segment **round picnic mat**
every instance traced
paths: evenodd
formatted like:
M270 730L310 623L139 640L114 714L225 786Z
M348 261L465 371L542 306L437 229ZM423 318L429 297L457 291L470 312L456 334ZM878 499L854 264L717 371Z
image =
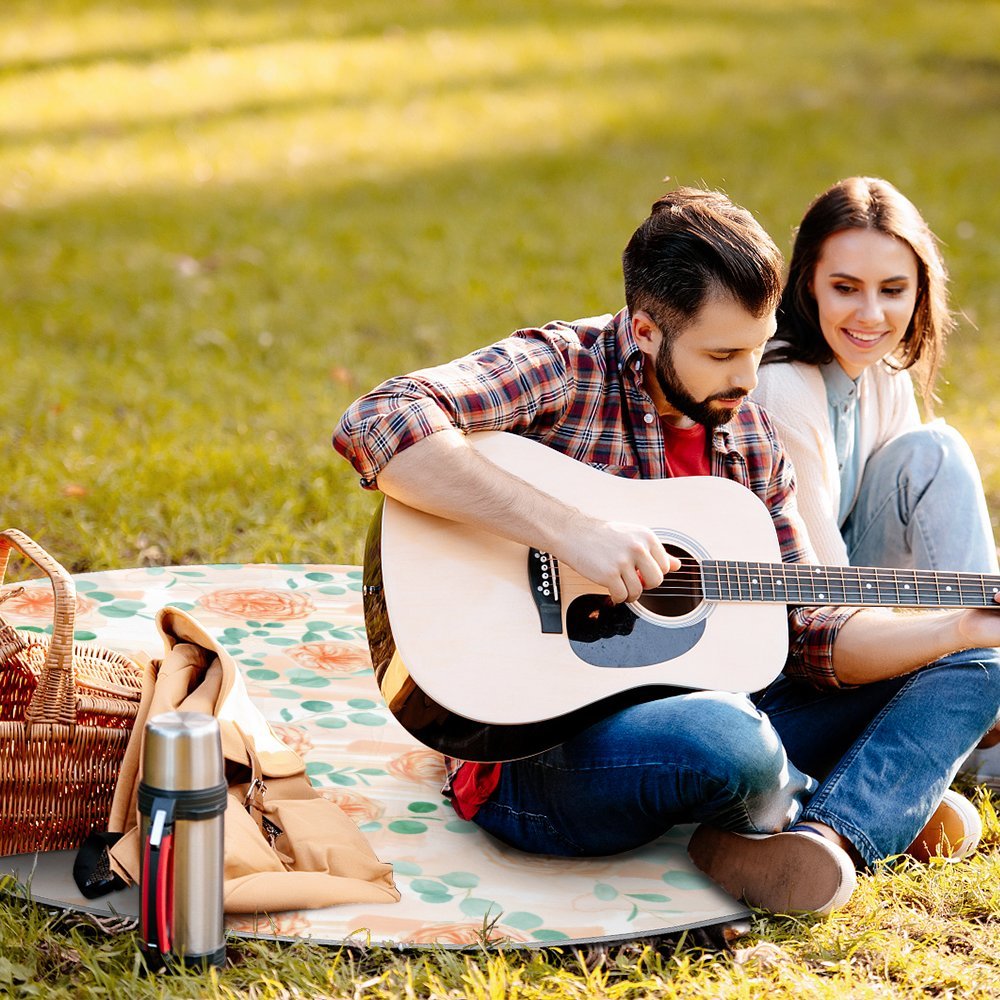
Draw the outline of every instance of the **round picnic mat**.
M381 699L371 668L364 632L360 568L334 565L212 565L121 570L77 576L76 639L159 657L163 648L153 620L158 609L169 604L190 612L229 649L242 669L251 695L282 739L305 759L312 784L353 818L381 859L392 863L402 901L227 918L227 927L239 934L330 943L463 946L486 940L526 946L632 939L741 919L748 911L693 868L684 850L692 828L678 828L642 849L609 858L565 859L529 855L504 846L455 814L440 791L444 770L441 756L417 742L395 720ZM22 629L48 631L53 613L49 581L33 581L3 604L2 614ZM65 862L40 857L36 868L65 867ZM59 898L72 907L77 897L71 883ZM30 869L23 860L7 867L23 878ZM115 909L115 895L104 898Z

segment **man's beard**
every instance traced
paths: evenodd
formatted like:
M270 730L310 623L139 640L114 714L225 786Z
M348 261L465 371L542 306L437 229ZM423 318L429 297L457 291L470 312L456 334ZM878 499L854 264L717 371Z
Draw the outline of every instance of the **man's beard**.
M748 393L744 390L738 389L714 394L701 401L694 399L680 381L672 360L672 345L664 338L661 342L654 364L655 375L660 388L668 403L686 416L709 429L713 429L731 420L739 408L713 407L713 402L719 400L742 400Z

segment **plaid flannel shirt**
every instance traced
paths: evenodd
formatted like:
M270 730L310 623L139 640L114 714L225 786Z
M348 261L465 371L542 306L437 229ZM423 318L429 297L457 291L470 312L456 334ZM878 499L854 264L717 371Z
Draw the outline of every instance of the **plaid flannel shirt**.
M645 357L634 341L627 309L617 314L520 330L500 342L447 364L390 379L355 402L342 417L333 437L334 447L353 464L365 488L376 489L378 473L396 453L441 429L456 427L466 432L497 430L522 434L597 468L630 478L668 477L660 419L642 384ZM712 474L735 480L756 493L770 510L784 562L815 561L796 507L793 470L764 410L748 399L729 423L714 429L710 462ZM854 609L822 607L789 609L790 652L784 670L819 687L840 686L832 665L833 640Z

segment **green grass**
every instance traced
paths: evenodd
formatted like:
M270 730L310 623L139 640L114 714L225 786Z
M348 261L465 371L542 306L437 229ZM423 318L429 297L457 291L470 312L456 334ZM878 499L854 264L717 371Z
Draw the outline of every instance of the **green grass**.
M993 501L1000 501L990 353L1000 300L996 275L1000 210L991 194L999 160L995 118L1000 72L992 41L1000 28L1000 4L980 2L898 4L698 2L448 3L211 3L61 4L6 3L0 44L0 303L5 347L3 517L34 534L73 569L200 561L359 561L359 531L371 506L327 441L336 419L352 397L391 373L450 358L521 325L612 310L620 306L619 250L669 175L677 182L721 186L756 211L783 245L808 199L835 178L853 172L885 173L914 198L947 244L958 306L970 317L955 338L944 393L947 414L974 441Z
M870 4L864 0L545 0L422 0L97 2L6 0L0 18L0 325L5 365L0 520L29 531L73 571L156 563L263 561L358 562L371 501L329 446L331 428L350 399L388 374L448 359L524 325L619 308L619 251L664 183L718 186L755 211L783 247L809 198L842 175L871 172L891 178L921 207L944 243L963 320L950 348L941 411L967 435L980 461L992 509L1000 513L1000 424L997 420L1000 230L998 125L1000 4L994 0ZM620 950L589 973L571 955L398 957L239 944L215 992L224 996L354 995L353 976L370 996L756 996L997 995L998 864L996 829L988 849L971 864L872 876L845 913L827 922L758 919L737 954L702 953L688 944L662 953ZM8 894L2 913L0 987L13 995L162 995L133 971L133 942L60 927Z
M979 798L986 825L986 847L969 863L936 863L931 868L912 862L865 877L848 907L827 919L754 916L749 932L725 949L708 945L698 931L656 942L583 950L426 952L406 954L236 940L230 943L227 967L219 973L150 977L141 973L133 932L106 933L79 918L50 913L27 903L17 889L0 884L0 995L66 998L118 996L259 998L336 997L382 1000L418 997L449 997L493 1000L570 997L639 1000L650 997L757 998L813 998L956 997L991 1000L1000 994L1000 920L1000 830L992 798Z

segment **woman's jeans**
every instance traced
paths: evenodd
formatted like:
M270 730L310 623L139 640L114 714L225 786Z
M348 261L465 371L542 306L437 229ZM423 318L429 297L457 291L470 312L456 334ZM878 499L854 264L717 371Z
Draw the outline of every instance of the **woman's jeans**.
M924 826L957 773L960 764L994 722L1000 703L1000 651L991 648L960 651L905 676L845 689L821 689L782 677L753 699L766 714L782 740L791 761L822 782L805 805L801 818L825 823L847 838L867 864L904 852Z
M979 473L973 455L961 435L940 420L895 438L870 457L866 465L855 505L842 530L852 566L881 566L897 568L960 571L989 574L998 574L997 552ZM974 750L960 768L969 778L1000 785L1000 745L988 750Z
M970 572L992 574L998 573L997 553L978 469L969 447L959 433L940 420L892 439L870 457L864 470L857 499L842 529L851 565Z

